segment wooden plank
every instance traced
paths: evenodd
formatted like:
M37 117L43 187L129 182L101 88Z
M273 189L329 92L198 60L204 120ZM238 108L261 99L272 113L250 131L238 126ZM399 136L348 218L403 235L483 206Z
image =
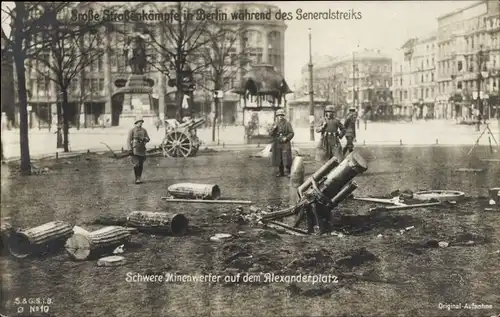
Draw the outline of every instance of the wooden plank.
M305 231L301 229L295 228L286 224L276 221L270 221L265 223L267 226L272 227L273 225L281 228L292 234L297 235L304 236L302 235L307 235L309 234Z
M161 197L161 199L167 202L188 203L192 203L213 204L231 204L250 205L254 203L252 201L240 200L209 200L189 199L174 199L166 197Z
M370 211L380 211L378 210L385 211L391 211L404 210L416 208L428 207L442 205L442 203L440 202L436 202L432 203L426 203L409 205L401 206L397 206L381 207L371 208Z

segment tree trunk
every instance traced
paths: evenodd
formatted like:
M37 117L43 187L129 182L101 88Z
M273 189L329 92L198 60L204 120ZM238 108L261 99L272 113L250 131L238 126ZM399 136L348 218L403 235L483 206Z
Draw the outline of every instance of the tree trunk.
M176 113L176 117L177 121L182 122L183 114L183 110L182 106L183 102L183 93L181 89L180 85L179 85L175 94L178 101L178 108Z
M19 96L20 128L20 144L21 162L20 167L22 175L31 175L31 163L29 145L29 138L28 134L29 130L28 125L28 113L27 108L28 104L26 87L25 68L25 56L21 46L23 40L21 35L22 27L22 21L17 23L16 22L15 32L17 32L15 41L16 41L14 49L14 56L16 68L18 92ZM21 23L21 29L17 29ZM18 18L22 19L22 15ZM17 7L19 4L16 4Z
M57 131L56 129L57 138L56 143L57 141L56 148L63 148L63 144L62 127L62 104L58 97L57 108Z
M62 104L63 125L62 123L63 129L63 138L64 142L63 144L64 152L69 152L69 115L71 114L68 108L69 108L68 99L68 95L67 88L63 88L62 91Z
M216 134L217 122L219 114L219 98L215 98L214 103L214 115L212 129L212 141L215 142L216 138Z

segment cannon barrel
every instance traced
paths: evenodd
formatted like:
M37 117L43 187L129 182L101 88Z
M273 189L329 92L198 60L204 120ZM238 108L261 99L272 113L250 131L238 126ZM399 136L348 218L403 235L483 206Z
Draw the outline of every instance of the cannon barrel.
M179 128L188 128L188 130L191 130L196 129L200 127L204 124L205 120L204 118L200 118L198 119L190 119L187 121L179 125Z

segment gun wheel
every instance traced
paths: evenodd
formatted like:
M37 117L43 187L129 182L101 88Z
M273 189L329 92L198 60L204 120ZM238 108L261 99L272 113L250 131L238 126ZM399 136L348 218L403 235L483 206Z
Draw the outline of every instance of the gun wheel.
M190 156L193 149L192 141L188 135L182 132L176 131L172 132L168 132L165 137L162 143L163 155L166 157L186 157Z

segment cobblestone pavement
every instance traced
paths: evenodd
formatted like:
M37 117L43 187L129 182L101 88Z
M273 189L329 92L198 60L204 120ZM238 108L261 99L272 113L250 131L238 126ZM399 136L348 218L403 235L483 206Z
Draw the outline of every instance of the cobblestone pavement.
M476 126L458 125L451 121L430 121L379 123L369 122L366 127L361 123L358 133L357 141L358 145L393 145L397 144L412 145L429 145L433 144L450 145L473 145L486 126L482 125L480 131L476 131ZM112 128L105 128L70 130L70 145L71 151L100 150L106 150L104 143L117 150L125 146L126 137L128 128L122 127L114 127ZM205 145L209 146L244 145L244 132L242 126L232 126L230 127L221 127L216 133L216 141L212 143L212 130L208 128L198 129L198 135ZM32 156L43 155L51 155L62 150L56 148L56 138L54 131L30 129L30 152ZM4 130L2 135L5 157L11 158L20 156L19 141L19 130ZM316 144L311 142L308 127L295 128L296 135L293 142L299 146L311 147ZM146 127L151 136L153 145L159 145L164 135L164 129L157 130L153 127ZM489 125L495 139L500 143L500 121L491 121ZM488 145L488 136L486 135L479 140L481 145ZM317 134L316 140L320 138Z

